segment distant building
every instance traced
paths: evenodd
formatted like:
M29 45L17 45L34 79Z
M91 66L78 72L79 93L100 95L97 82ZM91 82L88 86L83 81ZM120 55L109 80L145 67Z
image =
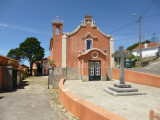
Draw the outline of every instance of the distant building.
M29 71L29 67L23 64L18 67L23 70L28 72Z
M43 65L42 70L42 75L48 75L49 74L49 70L48 67L49 69L49 64L48 63L50 60L51 56L47 56L49 57L42 59L42 67Z
M159 42L156 42L152 43L146 43L141 45L142 51L142 57L147 57L156 56L156 53L159 52L160 54L160 49ZM136 56L139 56L139 46L138 46L132 50L132 54Z

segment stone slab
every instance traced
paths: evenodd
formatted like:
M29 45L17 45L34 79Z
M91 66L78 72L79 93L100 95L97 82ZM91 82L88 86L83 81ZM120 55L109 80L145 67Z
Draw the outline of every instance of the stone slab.
M110 87L109 85L108 89L112 90L119 93L124 92L138 92L138 89L136 88L124 88Z
M112 90L108 89L103 88L105 89L103 90L110 94L116 96L125 96L138 95L146 95L146 93L144 92L128 92L118 93Z
M114 84L114 87L123 88L131 88L131 85L123 84Z

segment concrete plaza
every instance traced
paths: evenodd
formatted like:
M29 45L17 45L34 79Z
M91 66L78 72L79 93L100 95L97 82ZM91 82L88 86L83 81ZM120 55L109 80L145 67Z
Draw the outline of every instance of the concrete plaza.
M141 92L146 92L146 95L142 95L122 96L118 96L116 97L110 94L109 94L102 89L107 88L109 87L107 86L113 86L115 82L116 83L119 83L119 80L105 81L97 81L83 82L80 80L66 80L64 84L66 88L70 90L73 93L89 102L90 102L98 106L116 114L125 118L129 120L148 120L149 118L149 113L151 109L156 108L160 106L160 89L158 88L145 85L143 85L127 82L125 83L132 85L132 87L137 88Z

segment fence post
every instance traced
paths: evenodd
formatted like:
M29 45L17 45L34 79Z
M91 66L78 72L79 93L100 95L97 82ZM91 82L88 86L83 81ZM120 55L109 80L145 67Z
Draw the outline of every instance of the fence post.
M49 66L49 74L48 78L49 76L48 81L48 87L49 89L53 89L53 67L51 66Z

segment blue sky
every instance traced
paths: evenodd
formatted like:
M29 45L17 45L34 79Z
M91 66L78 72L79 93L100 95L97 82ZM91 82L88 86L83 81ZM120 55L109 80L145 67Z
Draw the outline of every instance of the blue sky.
M113 35L115 42L115 50L118 50L118 46L124 46L124 49L133 44L139 42L139 32L138 23L136 22L122 29L118 30L118 29L123 27L135 21L138 21L138 17L144 13L141 20L141 25L142 39L143 41L143 35L145 35L144 39L151 39L152 33L156 33L156 36L160 39L160 0L155 0L151 5L152 0L92 0L0 0L0 55L6 56L10 49L17 48L21 42L22 42L28 37L35 37L41 42L41 46L45 49L45 57L50 56L49 45L50 39L52 36L53 29L52 28L52 19L55 19L57 15L64 22L63 27L63 32L70 32L74 30L81 24L81 20L84 20L84 15L89 14L93 16L93 19L102 32ZM28 60L24 63L29 66ZM131 16L134 12L137 16ZM112 32L116 30L119 31ZM151 4L149 8L148 7Z

